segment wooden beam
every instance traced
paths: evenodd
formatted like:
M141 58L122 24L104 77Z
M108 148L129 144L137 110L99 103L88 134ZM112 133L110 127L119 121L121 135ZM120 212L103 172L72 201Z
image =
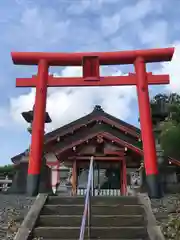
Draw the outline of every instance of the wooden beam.
M107 156L94 156L94 160L101 161L121 161L125 158L121 156L115 157L109 156L111 157ZM71 156L73 157L68 157L68 160L72 160L77 159L75 160L80 161L82 160L86 161L90 160L90 157L92 156Z
M80 128L85 126L86 125L93 123L95 121L103 121L103 122L113 126L119 130L122 131L126 132L133 136L137 138L137 140L141 138L140 133L137 133L134 129L127 127L129 126L125 126L122 124L118 123L113 120L112 120L105 116L93 116L89 121L88 119L85 123L83 120L83 123L79 124L78 123L73 126L68 128L69 129L61 130L60 131L60 132L53 136L48 136L48 134L45 135L45 144L47 144L52 141L56 139L57 139L58 136L62 136L67 134L68 133L72 132Z
M89 52L67 53L44 52L11 52L11 56L14 64L21 65L38 65L40 59L44 59L48 62L49 66L81 66L83 61L83 57L93 57L95 56L99 58L99 64L102 65L133 64L137 57L141 57L147 62L155 62L170 61L172 58L174 52L174 48L163 48L159 49L155 49L135 50L126 51L106 52Z
M71 148L73 148L73 147L81 144L88 140L95 138L98 135L96 134L100 134L106 139L114 141L115 143L124 147L126 147L137 153L141 155L143 155L143 151L139 148L119 138L114 136L108 132L100 131L99 132L87 135L87 136L72 143L60 149L58 149L58 144L52 149L50 150L54 151L55 154L58 155L65 151L66 151Z
M50 87L79 87L108 86L127 86L136 85L137 83L136 75L131 73L129 76L115 76L99 77L99 80L95 79L88 79L80 77L54 77L51 75L49 75L47 86ZM169 75L152 75L152 73L147 73L148 84L151 85L169 84ZM16 87L36 87L36 83L38 80L37 76L33 76L30 78L17 78L16 81Z

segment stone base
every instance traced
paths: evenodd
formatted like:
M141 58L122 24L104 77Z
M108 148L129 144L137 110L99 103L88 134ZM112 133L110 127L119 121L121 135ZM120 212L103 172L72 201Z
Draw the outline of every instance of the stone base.
M33 174L28 174L27 179L27 195L30 196L36 196L38 193L39 184L40 176L39 174L35 175L36 174L31 175Z
M46 160L44 159L42 164L40 177L39 182L39 187L38 192L40 193L44 193L53 194L51 183L51 170L46 164Z
M27 178L27 174L28 164L26 163L21 163L16 166L15 165L15 170L16 172L13 179L11 187L8 189L7 193L16 194L26 194L26 188Z
M148 194L150 198L161 198L163 194L162 193L161 185L160 182L159 175L154 175L154 174L152 175L146 175L146 182L147 186Z
M8 193L19 194L27 194L30 196L34 196L38 194L39 193L45 193L52 194L51 179L51 169L46 165L44 161L42 163L41 171L40 175L28 175L28 163L20 163L16 168L16 173L13 180L11 188L8 191Z

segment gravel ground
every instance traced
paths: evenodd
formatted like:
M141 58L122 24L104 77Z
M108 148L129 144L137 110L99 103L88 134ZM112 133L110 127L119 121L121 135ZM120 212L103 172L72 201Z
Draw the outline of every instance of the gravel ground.
M157 223L161 228L164 235L167 240L180 240L180 193L176 194L167 195L163 198L159 200L151 200L152 209L156 217Z
M22 195L14 195L4 194L0 193L0 239L3 240L12 240L16 233L18 228L22 222L29 209L34 201L34 198L30 198Z

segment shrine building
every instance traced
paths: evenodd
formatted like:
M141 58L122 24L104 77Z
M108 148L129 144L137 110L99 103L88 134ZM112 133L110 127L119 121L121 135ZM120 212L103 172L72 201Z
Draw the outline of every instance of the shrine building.
M147 191L146 186L146 180L143 162L143 155L141 135L141 130L103 111L102 106L95 106L94 110L89 114L79 119L46 134L44 139L43 158L42 170L40 184L40 192L53 190L53 192L59 194L68 189L68 179L72 176L73 182L74 194L80 195L84 195L87 186L88 172L90 159L93 155L94 160L93 173L94 195L127 195L131 194L132 189L140 192ZM162 191L166 191L167 187L178 183L178 169L176 160L158 154L157 152ZM12 188L10 191L15 191L23 193L26 191L26 183L29 153L27 150L13 157L12 161L17 168L16 174L14 177ZM156 142L158 152L158 142Z

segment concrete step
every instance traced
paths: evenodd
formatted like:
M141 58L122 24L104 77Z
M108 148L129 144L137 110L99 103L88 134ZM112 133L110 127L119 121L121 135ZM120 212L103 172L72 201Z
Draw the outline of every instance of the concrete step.
M118 238L118 239L119 240L149 240L149 238L142 238L144 239L140 238L132 238L134 239L125 238L127 239L123 238ZM97 238L93 238L89 239L90 238L84 238L84 240L92 240L97 239ZM68 239L56 238L56 240L66 240ZM67 240L77 240L77 238L70 238ZM43 239L50 240L55 240L52 238L45 238ZM117 240L117 239L113 239L112 238L108 239L105 240ZM33 238L32 240L37 240L37 238ZM98 238L99 239L103 239L105 238Z
M125 205L115 204L113 205L102 205L92 206L92 215L135 215L144 214L144 208L140 205ZM42 210L41 213L41 215L60 215L58 214L65 215L82 215L84 210L84 205L45 205Z
M143 238L145 239L139 238L132 238L134 239L125 238L127 239L123 238L118 238L118 239L119 240L149 240L149 238ZM84 238L84 240L92 240L97 239L97 238L93 238L89 239L90 238ZM56 238L56 240L66 240L68 239ZM50 240L55 240L52 238L45 238L43 239ZM67 240L77 240L77 237L76 239L74 238L70 238ZM117 239L113 239L112 238L108 239L105 240L117 240ZM37 238L33 238L32 240L37 240ZM98 238L99 239L103 239L105 238Z
M100 205L108 203L108 205L113 204L119 204L132 205L136 205L140 204L137 197L130 196L112 197L107 197L98 196L94 197L91 197L91 201L92 205ZM51 196L53 197L49 197L47 201L47 204L53 205L54 204L67 204L65 205L72 204L84 204L85 200L85 197L69 197Z
M107 229L107 227L92 227L91 234L91 238L94 239L121 239L132 239L139 238L146 239L147 237L147 231L145 227L110 227L110 225ZM68 239L72 238L78 239L79 237L80 232L80 228L78 227L38 227L34 229L33 237L41 237L45 239L49 238L54 239L63 239L61 238ZM87 238L87 229L86 227L85 234L85 238Z
M143 216L141 215L93 215L91 219L91 226L102 227L107 227L111 226L115 227L122 226L145 226L146 222ZM81 224L82 219L82 215L45 215L43 216L41 215L37 223L37 226L48 226L61 227L66 226L79 227Z

